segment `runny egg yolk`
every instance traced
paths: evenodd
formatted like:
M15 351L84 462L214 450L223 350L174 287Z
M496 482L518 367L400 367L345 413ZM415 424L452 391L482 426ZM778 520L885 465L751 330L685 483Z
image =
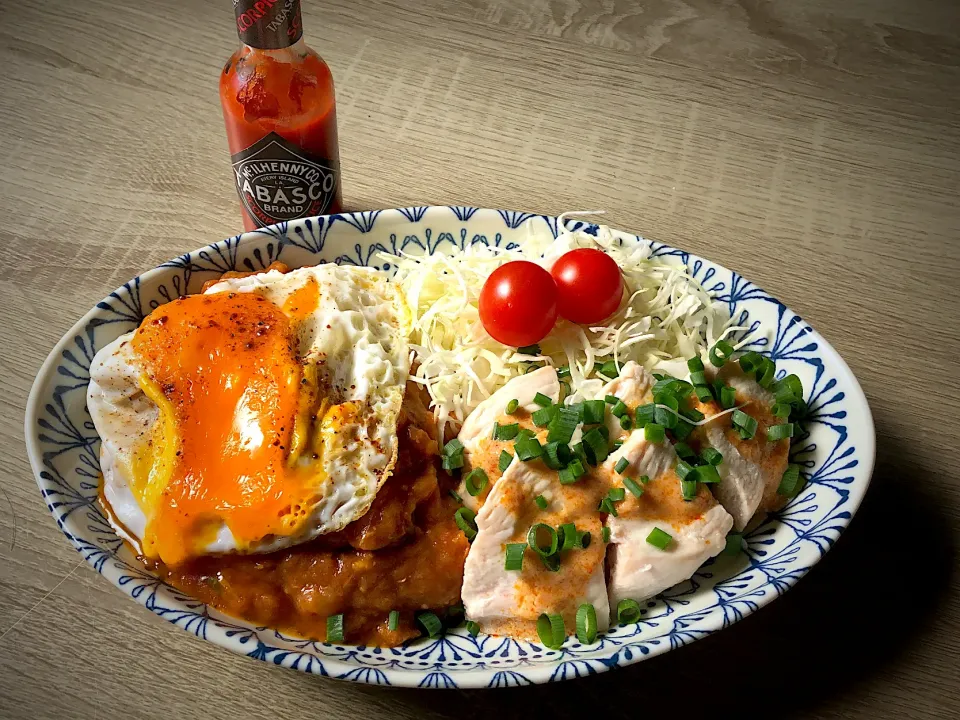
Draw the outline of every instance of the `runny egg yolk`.
M298 339L291 318L305 318L317 307L318 287L312 281L292 295L282 309L255 293L217 293L185 297L159 307L145 320L132 339L133 348L143 362L145 375L140 384L161 412L153 435L152 464L146 477L135 478L134 490L149 520L142 541L142 552L173 566L204 551L225 523L240 550L269 537L287 535L296 529L318 481L288 467L295 426L303 433L305 406L300 387L313 385L304 374L298 355Z

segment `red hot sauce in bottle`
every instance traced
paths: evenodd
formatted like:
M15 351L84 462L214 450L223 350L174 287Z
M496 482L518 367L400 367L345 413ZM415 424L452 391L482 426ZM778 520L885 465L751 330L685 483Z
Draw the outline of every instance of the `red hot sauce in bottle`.
M229 59L220 78L220 94L230 152L246 230L304 217L339 212L342 204L334 88L331 72L323 59L303 42L299 0L233 0L241 46Z

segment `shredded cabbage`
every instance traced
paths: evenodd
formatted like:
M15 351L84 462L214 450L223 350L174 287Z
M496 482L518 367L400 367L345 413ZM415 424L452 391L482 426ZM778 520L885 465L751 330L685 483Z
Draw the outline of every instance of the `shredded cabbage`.
M555 240L545 233L533 234L520 248L508 249L476 244L452 255L438 254L424 256L380 254L382 259L398 267L394 281L401 284L413 316L410 342L415 370L410 379L427 387L441 432L449 422L457 428L477 405L511 379L541 365L569 366L571 391L568 402L595 397L608 379L598 372L599 365L613 359L618 368L631 359L649 370L657 369L678 376L686 376L686 358L704 355L706 349L740 328L732 326L724 304L716 303L681 263L652 256L649 242L600 226L595 236L581 231L561 233ZM540 355L524 355L495 341L485 332L479 319L478 300L483 283L494 269L509 261L520 259L535 261L548 269L561 254L579 247L599 248L609 254L623 270L627 300L603 326L585 327L560 319L549 335L540 342Z

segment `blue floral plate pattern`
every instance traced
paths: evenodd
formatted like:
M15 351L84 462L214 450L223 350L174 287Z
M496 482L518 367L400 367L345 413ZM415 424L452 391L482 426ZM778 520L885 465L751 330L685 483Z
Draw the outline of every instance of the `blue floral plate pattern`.
M236 236L178 257L124 284L96 305L62 338L41 368L28 401L25 431L29 456L42 495L58 526L91 566L137 602L186 631L235 652L308 673L365 683L433 688L500 687L563 680L626 665L681 646L732 624L784 593L822 557L850 521L868 486L876 452L873 423L865 397L851 371L830 345L795 313L735 272L666 245L651 241L652 253L685 265L741 325L753 328L751 347L777 360L779 376L796 372L803 382L811 414L794 440L794 461L802 465L806 486L787 506L747 534L747 551L734 559L723 556L702 566L694 577L647 603L638 624L613 627L589 647L570 637L559 651L529 643L482 635L474 639L461 628L434 640L418 640L397 648L356 647L307 641L231 618L179 592L145 571L113 532L96 502L99 473L99 441L85 404L91 359L100 348L134 327L157 306L184 294L198 292L204 282L228 270L259 270L277 259L293 267L329 262L393 269L376 255L380 250L433 254L478 243L509 247L523 244L531 232L558 235L557 218L522 212L439 206L333 215L292 222ZM567 220L566 227L595 231L595 225ZM650 242L631 235L623 235L623 242Z

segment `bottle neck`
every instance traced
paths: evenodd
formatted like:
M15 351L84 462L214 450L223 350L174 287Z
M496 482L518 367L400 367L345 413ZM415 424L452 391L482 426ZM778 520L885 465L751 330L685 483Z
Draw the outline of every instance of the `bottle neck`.
M271 50L287 48L297 43L302 38L302 23L300 5L300 0L233 0L239 38L243 44L253 48Z

